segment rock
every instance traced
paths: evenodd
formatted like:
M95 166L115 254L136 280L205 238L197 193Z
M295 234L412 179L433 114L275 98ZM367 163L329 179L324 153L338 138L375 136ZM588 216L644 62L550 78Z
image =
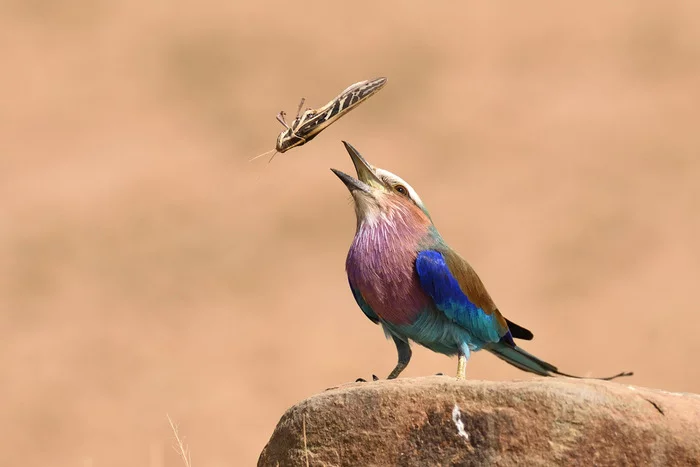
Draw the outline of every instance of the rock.
M627 465L700 466L700 395L672 393L609 382L560 378L539 378L528 381L505 382L461 381L445 376L432 377L348 384L311 397L292 407L283 415L258 461L258 466L366 466L389 465L413 466L454 465L550 465L623 466Z

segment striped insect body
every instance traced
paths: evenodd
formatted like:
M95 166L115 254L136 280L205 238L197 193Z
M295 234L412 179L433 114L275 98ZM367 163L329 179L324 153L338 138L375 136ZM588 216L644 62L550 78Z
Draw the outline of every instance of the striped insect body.
M291 149L305 144L314 138L329 126L380 90L388 82L385 77L358 82L348 87L332 100L322 107L318 109L307 108L303 113L301 111L305 102L302 97L296 116L291 125L286 122L284 110L277 115L277 120L286 128L278 136L275 149L257 156L251 160L261 157L274 151L270 162L277 153L283 153Z

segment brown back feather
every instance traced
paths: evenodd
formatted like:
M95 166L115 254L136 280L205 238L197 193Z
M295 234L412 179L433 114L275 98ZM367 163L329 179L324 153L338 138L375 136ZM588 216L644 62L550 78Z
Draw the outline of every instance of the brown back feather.
M494 314L500 326L504 329L508 329L507 322L498 309L475 270L470 266L468 262L452 250L445 250L440 252L442 253L450 270L458 282L462 291L469 299L474 304L488 314Z

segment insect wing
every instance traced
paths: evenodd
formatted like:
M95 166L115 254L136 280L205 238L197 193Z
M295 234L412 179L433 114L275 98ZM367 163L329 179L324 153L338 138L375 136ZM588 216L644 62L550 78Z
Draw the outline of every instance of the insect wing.
M293 125L294 132L298 135L301 136L308 142L326 128L373 95L383 87L386 82L386 78L379 78L374 80L364 81L352 85L334 99L318 110L308 111L301 118L296 129Z

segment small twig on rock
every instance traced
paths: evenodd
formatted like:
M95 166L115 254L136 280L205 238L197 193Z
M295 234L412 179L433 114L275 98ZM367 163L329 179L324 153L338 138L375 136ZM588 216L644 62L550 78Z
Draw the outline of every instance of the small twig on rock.
M650 399L645 398L645 400L655 407L654 408L660 413L660 414L665 415L665 413L661 407L660 406L660 405Z
M306 467L309 467L310 463L309 462L309 454L307 444L306 422L306 412L305 414L304 412L302 421L303 435L304 450L305 456Z

